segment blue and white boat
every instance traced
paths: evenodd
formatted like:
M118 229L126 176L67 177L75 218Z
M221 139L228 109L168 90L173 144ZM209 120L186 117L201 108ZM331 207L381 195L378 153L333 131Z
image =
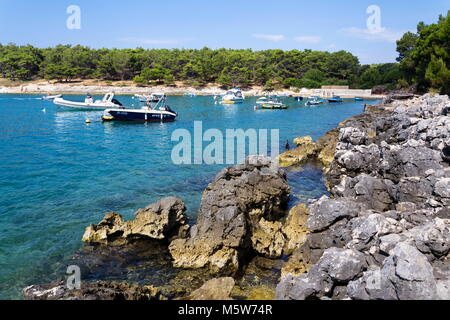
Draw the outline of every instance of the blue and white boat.
M138 109L128 109L122 108L108 109L104 111L102 118L103 121L125 121L148 122L165 122L174 121L178 115L177 112L173 111L166 103L166 97L165 97L156 103L147 102L142 108Z
M305 104L307 106L309 106L322 104L325 102L317 96L311 96Z
M334 95L331 99L328 99L328 102L333 103L342 103L343 101L343 99L339 96Z

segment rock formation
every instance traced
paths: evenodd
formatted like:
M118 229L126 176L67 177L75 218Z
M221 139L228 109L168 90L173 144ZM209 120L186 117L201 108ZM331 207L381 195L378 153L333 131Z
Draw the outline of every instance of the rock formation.
M157 240L161 240L165 239L170 241L172 239L185 236L188 230L187 218L184 213L186 209L183 201L174 197L170 197L162 199L155 203L148 206L147 208L138 210L135 214L135 219L130 221L124 221L120 214L113 212L107 214L99 224L87 227L82 239L85 242L92 243L113 244L122 244L137 238L148 238Z
M312 232L307 235L305 243L296 250L283 270L283 277L277 288L277 298L282 299L449 299L450 264L448 259L450 248L450 170L446 151L450 144L450 119L443 111L450 106L449 97L425 95L408 101L397 101L378 110L348 120L340 127L334 157L325 176L333 198L325 197L310 203L307 227ZM301 274L305 269L309 272Z
M176 267L187 268L201 268L206 267L212 270L227 273L236 272L242 265L242 260L254 251L270 257L280 256L285 242L281 229L282 225L279 221L285 214L284 210L290 193L290 189L286 181L285 173L274 165L270 158L258 156L250 156L244 164L223 169L206 189L203 195L196 225L192 227L188 238L174 240L169 247Z

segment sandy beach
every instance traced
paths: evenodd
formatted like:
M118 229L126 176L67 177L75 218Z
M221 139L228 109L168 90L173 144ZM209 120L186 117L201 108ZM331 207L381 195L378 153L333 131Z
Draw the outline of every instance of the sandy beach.
M186 86L182 83L178 83L172 86L163 85L149 86L138 86L131 81L122 81L110 82L95 80L72 81L67 83L53 82L41 80L16 84L0 85L0 94L45 94L49 93L54 94L84 94L88 93L95 94L104 94L108 92L113 92L118 95L140 94L153 93L164 93L168 95L182 95L186 94L201 95L222 95L227 91L214 84L209 84L201 88ZM380 95L372 95L371 90L355 89L298 89L294 88L277 90L270 92L264 91L262 86L254 86L242 90L246 96L262 96L266 95L293 96L310 96L315 95L323 97L330 97L334 95L338 95L344 98L353 98L358 97L374 99L381 99L386 96Z

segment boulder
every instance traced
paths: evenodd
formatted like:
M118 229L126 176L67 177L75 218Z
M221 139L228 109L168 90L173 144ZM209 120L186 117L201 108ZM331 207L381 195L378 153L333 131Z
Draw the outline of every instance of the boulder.
M329 227L336 222L342 219L347 218L351 218L356 217L363 207L363 205L354 202L346 199L341 199L337 200L328 198L329 197L324 196L312 205L310 209L310 215L307 224L308 228L313 231L320 231L325 229Z
M307 274L303 274L297 277L293 276L289 274L283 278L277 287L276 295L277 299L284 300L297 300L316 299L324 297L333 297L333 289L336 284L342 285L345 284L361 275L367 266L364 254L355 250L331 248L326 250L318 262L313 266Z
M223 169L206 189L203 195L196 226L192 227L188 238L175 240L170 244L169 249L176 267L189 268L201 268L206 267L218 272L223 272L229 274L237 271L241 265L241 260L250 253L254 251L270 257L277 256L284 246L284 240L281 231L281 225L275 222L281 219L285 214L284 210L288 200L290 189L286 181L286 176L269 158L257 156L248 158L245 164ZM268 230L275 230L276 234L272 236Z
M173 197L162 199L155 203L148 206L147 208L138 210L135 214L135 219L130 221L124 221L120 214L114 212L108 213L102 221L98 224L87 227L82 239L86 243L118 244L122 244L137 238L148 238L158 240L169 240L179 237L184 237L189 227L187 222L187 218L184 213L186 209L183 200Z
M381 269L366 272L360 279L350 282L347 288L348 295L352 298L366 300L370 299L397 300L433 300L438 298L436 281L433 275L433 269L427 258L414 247L406 243L398 243L391 252L391 255L385 260Z

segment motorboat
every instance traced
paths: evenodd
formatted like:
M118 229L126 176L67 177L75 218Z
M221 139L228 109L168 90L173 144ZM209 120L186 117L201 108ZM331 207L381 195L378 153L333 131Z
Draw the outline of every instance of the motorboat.
M57 98L61 98L63 96L59 94L60 95L51 95L50 93L47 95L42 97L42 100L53 100Z
M149 122L161 122L174 121L178 115L177 112L173 111L166 103L167 98L164 98L155 103L147 102L144 106L139 109L134 109L116 108L106 109L103 114L102 119L104 121L126 121Z
M261 97L256 102L257 105L260 105L255 108L256 109L260 109L258 108L265 109L287 109L287 106L282 103L276 99L275 98Z
M334 96L330 99L328 99L328 102L333 103L342 103L343 101L343 99L339 96L335 96L337 95Z
M146 95L142 94L135 94L134 97L138 99L139 99L140 102L150 102L155 103L159 102L162 98L166 97L166 95L162 93L155 93L153 94Z
M104 110L110 108L118 108L123 106L118 100L114 98L114 93L108 93L100 100L94 100L92 96L88 94L86 97L84 102L79 102L66 100L62 98L57 98L53 100L54 104L62 107L75 109L86 110Z
M315 105L319 105L324 103L324 101L317 96L311 96L305 104L305 105L310 106Z
M222 98L221 103L224 104L232 104L243 103L245 98L244 94L242 93L241 89L237 88L233 88L226 92L226 93Z

